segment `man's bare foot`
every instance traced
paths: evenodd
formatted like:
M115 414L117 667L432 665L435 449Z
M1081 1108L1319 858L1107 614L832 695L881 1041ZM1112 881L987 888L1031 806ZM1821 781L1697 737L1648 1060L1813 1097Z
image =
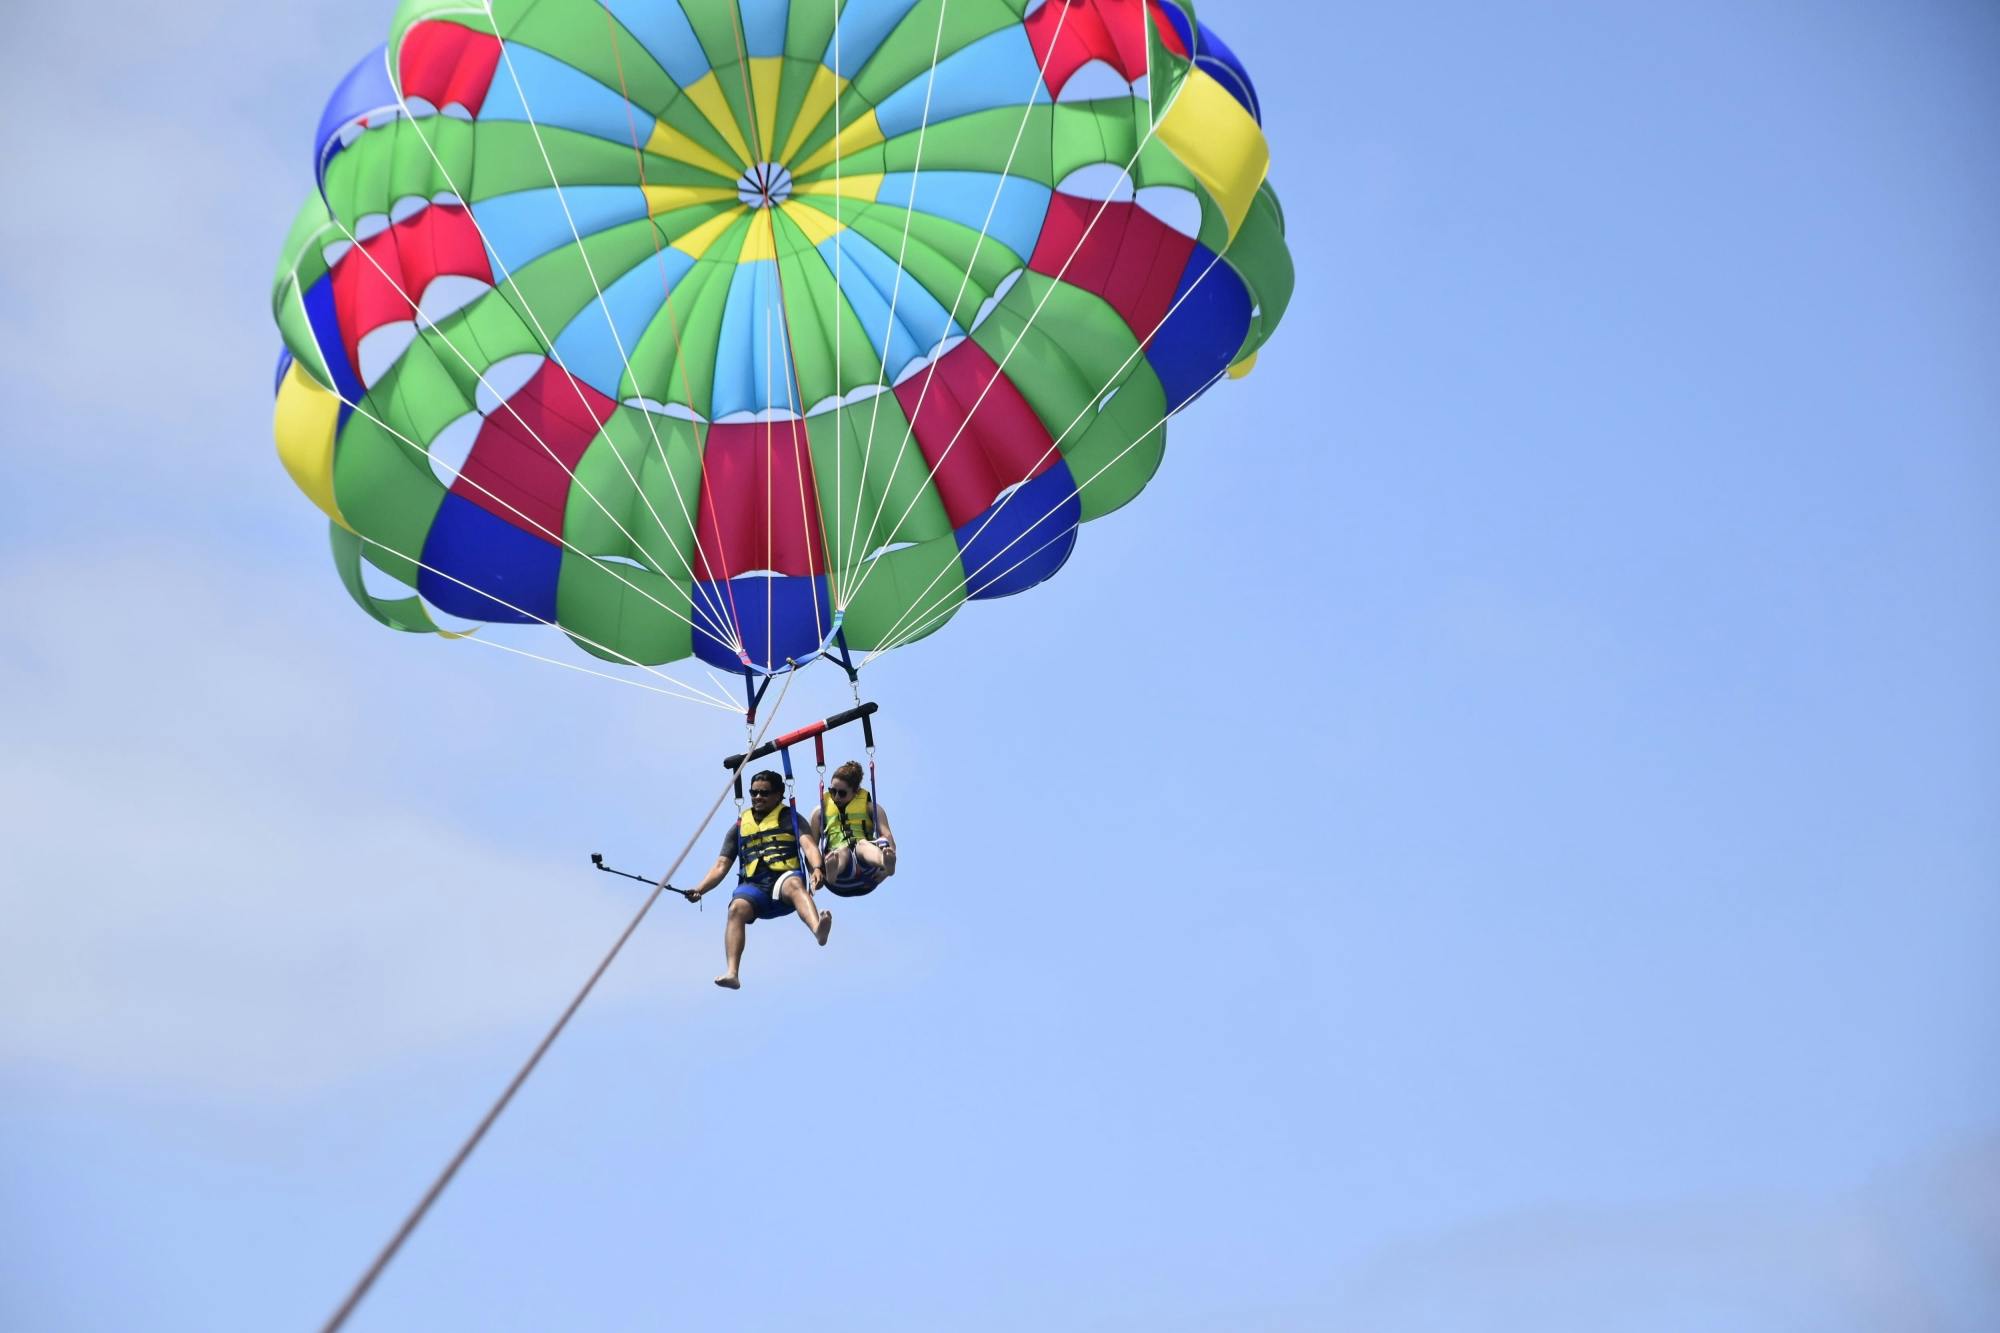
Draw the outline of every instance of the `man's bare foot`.
M733 990L740 989L740 980L733 974L726 973L714 978L714 984L720 987Z
M831 930L832 920L830 911L821 911L819 924L814 933L819 945L824 946L827 942Z

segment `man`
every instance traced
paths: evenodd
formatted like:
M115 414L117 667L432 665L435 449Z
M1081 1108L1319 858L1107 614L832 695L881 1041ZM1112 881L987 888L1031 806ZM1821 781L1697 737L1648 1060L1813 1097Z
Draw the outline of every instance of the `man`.
M780 805L784 782L779 774L768 770L756 773L749 782L750 807L727 832L718 857L699 885L685 894L689 902L697 902L721 881L733 863L739 864L739 879L730 903L725 929L725 970L714 983L728 989L740 989L739 970L749 922L759 919L775 919L795 912L823 947L831 929L831 913L818 910L811 892L822 881L822 862L816 842L803 838L789 807ZM810 886L799 866L802 853L811 877Z
M860 896L870 892L896 870L896 845L885 811L861 785L862 771L860 764L851 760L838 766L828 783L826 800L811 819L811 835L823 858L826 887L839 896Z

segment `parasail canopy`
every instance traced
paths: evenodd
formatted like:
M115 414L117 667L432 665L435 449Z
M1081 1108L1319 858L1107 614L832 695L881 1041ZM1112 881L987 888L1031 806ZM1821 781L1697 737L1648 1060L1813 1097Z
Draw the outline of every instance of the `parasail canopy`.
M1282 314L1293 280L1253 82L1236 55L1176 0L919 0L404 0L385 46L358 63L326 104L313 148L316 184L287 237L273 298L284 343L275 420L281 459L331 521L342 578L370 614L399 629L436 630L436 612L474 622L549 623L597 657L645 665L693 657L735 671L780 671L843 638L856 651L883 651L933 632L966 603L1024 591L1063 567L1081 523L1130 502L1160 465L1167 417L1229 373L1245 373ZM379 599L363 585L364 561L412 592Z

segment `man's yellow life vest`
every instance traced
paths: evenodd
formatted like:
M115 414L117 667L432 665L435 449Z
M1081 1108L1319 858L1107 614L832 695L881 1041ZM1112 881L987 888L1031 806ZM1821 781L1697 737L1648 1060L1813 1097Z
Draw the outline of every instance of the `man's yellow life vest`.
M853 842L872 840L875 836L875 822L870 795L865 789L857 788L844 811L836 803L830 793L825 796L822 814L826 845L829 850Z
M741 878L747 882L775 881L778 877L798 869L800 864L796 829L788 806L778 805L760 821L752 810L745 810L740 817L738 828L738 858Z

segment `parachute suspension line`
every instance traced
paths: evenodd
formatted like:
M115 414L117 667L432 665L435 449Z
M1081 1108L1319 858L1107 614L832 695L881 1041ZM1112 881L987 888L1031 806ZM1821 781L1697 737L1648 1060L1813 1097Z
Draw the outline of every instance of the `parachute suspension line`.
M765 602L766 620L765 654L767 667L771 665L770 658L775 639L774 628L775 613L774 494L774 481L771 468L773 423L771 405L767 403L763 412L765 427L763 476L765 495L764 531L766 552L764 564L767 581ZM772 357L773 323L772 313L767 305L765 312L766 394L769 388Z
M724 700L717 700L694 694L679 694L635 680L533 653L472 634L460 635L460 640L524 657L568 670L631 687L691 702L696 702L725 711L734 711L734 705Z
M989 234L1001 198L1035 108L1035 93L1046 84L1046 69L1041 56L1036 59L1036 79L1025 98L1023 114L965 269L961 284L948 313L948 321L932 351L915 406L910 412L905 434L888 474L893 479L913 437L915 422L920 415L934 379L951 323L956 322L980 253ZM878 504L864 539L849 547L850 564L841 571L841 586L846 586L848 573L859 573L861 563L872 546L883 505ZM1061 9L1047 49L1054 52L1071 8L1067 3ZM836 608L844 611L851 598L835 602ZM915 210L914 183L910 203ZM855 516L858 525L859 497Z
M1144 339L1140 339L1134 349L1092 397L1086 401L1085 406L1061 433L1053 439L1042 455L1031 466L1029 475L1034 475L1033 469L1038 469L1051 456L1086 417L1094 414L1095 407L1116 387L1121 387L1127 372L1143 353L1150 338L1154 337L1185 301L1189 299L1222 260L1221 253L1216 253L1183 293L1171 304ZM1089 480L1075 485L1069 495L1059 498L1050 509L1038 518L1018 536L1002 548L1002 553L1032 531L1071 499L1079 497L1090 481L1103 474L1105 467L1100 467ZM882 637L883 646L896 636L899 627L931 591L943 576L945 570L941 568L898 619ZM977 539L1021 491L1016 489L1001 500L974 530L968 539L968 544ZM1174 411L1170 410L1150 429L1118 452L1111 462L1120 460L1138 443L1149 437L1155 431L1161 428ZM1199 392L1205 392L1208 387L1219 381L1222 374L1226 374L1226 370L1211 378ZM1035 554L1061 538L1057 537L1037 548ZM879 644L877 649L867 660L872 660L875 655L884 649ZM967 574L969 579L977 571ZM1008 570L1020 566L1019 562ZM985 564L993 563L990 558Z
M786 349L787 374L786 389L788 406L795 412L791 429L794 469L798 491L802 546L808 553L814 549L808 505L807 474L812 471L815 483L810 502L817 506L817 481L806 422L803 384L790 322L781 257L773 259L779 320L779 335ZM820 599L815 595L811 599L815 628L815 641L824 644L829 636L820 611ZM822 520L819 552L823 573L831 566L825 548L825 526ZM774 254L777 250L776 209L768 209ZM832 579L828 572L829 605L832 600ZM767 511L767 531L772 524ZM774 599L766 599L768 607Z
M1072 499L1079 497L1084 489L1133 449L1163 427L1176 412L1168 412L1150 428L1128 444L1087 478L1073 486L1072 490L1044 515L968 574L968 579L975 577L998 560L1051 514ZM948 597L941 599L911 627L898 633L896 629L916 611L915 601L891 629L891 635L885 635L883 642L863 659L863 665L880 655L919 637L951 614L957 607ZM1068 529L1049 538L994 577L998 579L1029 562L1042 552L1070 535ZM1226 368L1207 380L1196 393L1204 392L1228 374Z
M544 353L563 373L587 414L594 418L577 379L571 373L532 306L520 289L513 273L500 257L499 252L486 235L476 216L468 205L466 214L489 257L517 299L519 309L527 318ZM691 564L680 550L669 541L668 545L689 577L691 589L691 611L698 611L708 623L699 626L690 621L691 627L725 641L735 636L726 612L717 603L712 604L710 598L695 596L700 581L694 576ZM646 548L605 505L580 480L571 466L561 460L525 421L511 403L502 400L509 413L558 464L576 487L582 490L612 522L635 550L643 552ZM622 454L613 447L612 451L634 490L654 518L664 537L668 535L662 519ZM412 118L411 123L437 170L456 195L462 196L458 184L430 141L418 127L421 123ZM484 376L456 346L433 325L433 330L439 333L448 347L478 378L482 386L492 391ZM686 499L681 493L672 470L669 466L666 471L684 516L693 528L696 520L688 513ZM647 425L664 462L665 453L648 413L641 413L647 420ZM484 12L498 37L489 5ZM408 116L407 104L402 102L400 89L396 89L400 105ZM463 12L476 13L480 11L469 9ZM557 189L560 197L560 185L557 181ZM501 50L507 49L502 41ZM407 301L408 293L402 293ZM555 175L551 169L552 182Z
M994 373L969 407L945 448L929 466L924 487L916 491L889 531L897 531L921 498L932 486L939 471L976 416L980 407L996 383L1000 382L1008 365L1042 312L1109 207L1112 200L1108 194L1083 230L1070 254L1052 277L1049 285L997 365ZM1127 177L1154 136L1155 127L1150 125L1123 169ZM870 563L849 596L856 596L874 569Z
M731 787L725 783L669 868L556 1021L384 1247L325 1324L320 1333L338 1333L384 1271L556 1041L661 896L727 798ZM782 706L783 691L772 717Z
M665 265L659 225L650 225L648 232L663 287L663 309L674 350L674 367L679 373L691 414L700 417L694 406L694 391L687 367L687 358L673 304L674 287ZM633 105L623 67L618 23L608 5L605 14L621 97L627 113L628 133L633 148L642 193L648 186L644 151L639 142ZM692 423L704 490L707 485L707 441L713 425L702 418ZM722 579L727 600L731 631L730 646L741 654L740 622L735 605L733 582ZM727 549L722 535L719 509L712 509L711 516L715 523L718 548ZM694 539L698 552L701 545L700 525L695 521ZM680 499L679 486L669 467L669 480ZM644 394L635 374L633 388L643 398ZM691 585L698 586L703 582L690 571ZM680 500L684 514L687 507L684 499Z
M773 424L773 404L766 402L761 410L765 426L763 475L765 495L764 521L766 586L765 607L766 611L765 666L768 671L776 664L770 660L775 638L775 582L774 484L771 472ZM749 72L749 62L742 31L741 0L732 0L731 11L732 34L738 58L741 89L749 122L749 139L753 158L758 164L766 161ZM769 393L773 363L774 322L768 304L765 309L765 394ZM764 210L773 215L770 232L773 252L773 269L777 268L775 206ZM751 665L747 650L742 654L746 666Z
M787 384L788 401L796 413L792 426L792 449L798 493L802 546L810 554L814 549L808 503L818 507L817 474L810 448L810 437L806 422L802 377L798 368L797 351L790 325L781 260L773 260L782 336L790 368ZM824 522L822 518L818 551L822 574L827 580L828 606L832 605L832 581L828 571L831 563L825 548ZM824 644L829 636L821 614L819 596L810 598L813 609L816 642ZM772 215L773 246L776 250L776 210L768 210ZM814 484L809 501L807 479L808 472L813 474Z
M341 394L337 387L332 393L336 399L343 406L367 422L368 422L386 434L392 434L398 440L404 444L404 448L409 448L420 454L438 466L444 466L432 452L402 432L402 430L396 430L396 426L393 426L369 410L359 402L353 402ZM669 606L659 598L641 586L640 586L613 568L606 568L605 572L629 588L630 588L660 608L690 628L696 628L696 624L677 606ZM494 502L494 504L498 504L522 520L522 522L534 522L534 518L528 518L528 514L524 514L524 512L500 496L467 476L460 476L460 480L473 488ZM560 544L564 550L569 550L575 554L585 554L561 536L556 536L555 532L550 532L550 536L554 536L554 540ZM298 298L300 301L300 306L304 306L304 298ZM296 296L296 284L294 284L294 296ZM416 564L416 560L410 560L411 564ZM381 546L386 550L391 550L386 546ZM408 561L409 556L401 556ZM355 536L360 536L357 531ZM382 544L382 542L376 542L376 544ZM402 554L402 552L396 552L396 554Z
M575 632L514 605L486 590L477 587L365 534L355 532L355 536L362 542L378 547L426 572L465 588L533 622L558 631L580 643L614 657L686 692L678 697L733 711L733 705L714 699L679 679ZM570 669L592 674L601 674L573 665ZM523 650L507 649L531 657L537 656ZM549 659L538 659L549 661L555 665L569 665ZM464 635L478 642L476 635ZM501 647L493 642L484 646ZM637 685L638 681L624 683ZM663 694L671 691L659 690Z
M839 317L845 278L842 236L846 228L844 217L845 196L842 185L844 154L842 147L841 94L837 90L833 97L834 139L834 167L835 265L828 309L833 311L835 372L832 386L835 405L831 411L833 451L836 471L833 532L828 534L822 512L822 538L829 550L829 603L838 615L847 604L837 591L845 576L837 545L838 535L845 523L840 510L844 502L843 469L845 451L844 430L845 385L842 370L842 335L844 320ZM841 18L846 0L829 0L833 18L834 71L836 87L844 72L841 43ZM865 484L865 474L857 479L857 513L859 506L859 487Z
M604 317L626 377L631 382L635 394L644 397L639 381L620 333L611 315L604 292L569 205L568 198L548 151L545 139L531 107L507 43L502 38L499 42L500 51L573 239L600 311ZM641 408L639 413L646 423L648 433L660 458L684 517L688 522L698 550L700 545L699 521L689 510L686 499L680 490L651 412ZM726 587L728 636L716 635L740 653L742 649L739 618L734 603L733 588ZM678 333L671 307L671 288L669 284L663 306L667 311L676 346L676 364L682 369L684 391L688 392L690 413L694 412L693 398L680 352ZM614 452L638 494L661 528L663 538L669 536L651 500L623 458L614 448ZM588 403L576 379L556 355L551 343L551 356L563 370L582 406L588 411ZM636 127L630 100L621 87L621 98L627 108L628 128L637 152ZM500 36L491 0L481 0L490 26L497 40ZM691 593L704 582L695 573L689 560L681 555L681 563L690 577ZM705 440L697 429L699 454L702 462L704 487L707 481ZM542 327L516 285L515 290L540 332ZM614 26L614 60L619 66L622 82L622 59L616 46ZM658 260L658 227L649 227ZM643 186L643 152L638 154ZM712 512L711 517L717 522L719 543L720 516Z
M883 396L887 389L887 359L895 343L896 313L906 273L908 242L916 210L916 192L921 180L923 154L950 0L939 0L939 15L933 55L929 69L909 187L910 195L896 263L896 272L885 322L882 356L870 411L870 418L861 467L863 478L867 476ZM854 516L858 522L859 503Z
M718 691L726 694L731 687L725 683L711 671L704 668L705 673L716 687ZM746 735L754 728L754 723L746 724ZM735 710L732 704L730 709Z
M424 455L424 457L433 462L438 462L432 452L399 430L369 410L359 402L351 402L335 387L332 391L334 398L349 410L367 422L369 422L384 432L384 434L391 434L404 445L404 447ZM629 588L630 588L645 598L655 606L666 612L690 628L696 628L696 624L677 606L669 606L659 598L641 586L640 586L610 566L606 566L606 571L611 576ZM522 518L522 522L534 522L534 518L528 518L528 514L522 512L507 500L496 494L475 480L471 480L465 476L460 476L460 480L464 480L464 484L467 484L491 500L492 500L519 518ZM423 568L429 572L436 572L436 570L430 570L430 566L426 566L422 560L417 560L389 545L369 537L356 532L356 536L362 536L362 540L367 540L378 546L382 546L382 550L386 550L395 556L404 560L410 560L410 564L415 564L419 568ZM669 681L697 695L701 692L696 690L692 685L687 685L683 681L679 681L674 677L669 677L663 673L652 673L652 675L658 675L662 681ZM561 536L556 536L555 532L550 532L550 536L554 536L554 540L561 543L564 550L569 550L575 554L585 554ZM560 628L564 634L570 634L580 642L589 642L594 646L602 646L602 644L597 644L588 638L584 638L581 634L573 634L567 628L563 628L559 624L553 628ZM472 584L463 584L473 592L480 592L480 596L488 596L488 600L492 600L506 606L506 602L504 602L495 596L491 596L479 588L472 588ZM304 311L304 296L298 295L298 285L295 281L292 285L294 289L294 300L298 300L300 307ZM648 667L644 667L644 664L633 658L626 658L626 660L631 660L635 667L639 667L644 671L653 671ZM493 644L484 640L479 640L491 648L495 648L501 644ZM605 677L611 681L620 681L620 677ZM560 667L566 667L567 662L555 662ZM520 648L507 648L512 652L520 652ZM624 681L624 685L637 685L632 681ZM440 578L450 578L450 574L440 574ZM548 660L548 662L554 662L554 658L542 658L542 660ZM580 667L574 667L573 671L585 671ZM712 703L708 697L704 697L704 703ZM530 652L524 652L524 656L535 656ZM452 582L463 582L457 578L452 578ZM546 620L539 620L544 624L551 624ZM612 648L603 648L608 652L612 652ZM590 673L590 675L600 675L600 673ZM522 614L530 614L530 612L522 612ZM624 656L624 654L616 654L616 656Z
M603 501L577 477L573 468L564 461L512 404L495 391L482 372L435 323L401 284L361 242L340 218L329 211L335 224L354 252L361 253L404 302L410 305L424 329L463 363L481 387L492 393L507 413L559 467L577 490L581 491L636 549L643 549L637 539ZM410 440L373 415L363 411L367 419L393 434L407 446L418 451L435 464L436 460L429 450ZM585 554L508 504L508 508L543 533L579 555ZM648 594L641 594L695 628L694 621ZM360 405L342 398L343 402L357 411L362 411ZM466 482L487 495L492 493L475 482ZM304 308L302 292L296 293L300 309ZM640 592L631 582L620 577L620 581ZM698 610L691 600L690 613Z
M777 321L766 308L766 393L771 382L773 329L784 345L787 407L793 411L790 434L800 510L802 548L810 553L813 547L805 478L812 465L809 447L801 456L801 438L806 436L804 390L790 323L777 223L778 207L763 208L770 231ZM732 10L732 25L752 143L759 161L771 161L771 146L761 142L761 119L752 82L739 2ZM774 533L774 497L770 462L772 455L772 404L766 404L766 511L767 567L775 578ZM810 598L815 626L815 642L824 644L828 637L817 595ZM775 596L766 594L768 656L774 642ZM827 564L822 547L821 565ZM812 503L817 504L816 484Z
M636 549L644 550L639 541L621 521L576 474L573 468L561 459L534 428L520 414L513 404L495 392L494 397L513 419L558 466L569 479L576 489L581 491ZM481 387L493 393L493 388L484 375L452 340L422 310L420 305L382 265L373 255L364 249L363 253L381 275L406 303L410 304L424 324L426 333L442 344L470 370ZM607 566L599 565L617 580L695 630L714 633L719 637L729 632L721 622L713 617L708 606L696 602L691 598L690 611L709 617L711 624L699 625L687 615L663 602ZM461 476L462 480L492 498L574 554L588 558L594 558L532 519L516 508L477 483ZM354 403L350 406L389 433L393 434L407 446L421 453L435 464L439 461L427 450ZM535 324L535 331L544 349L560 368L562 363L555 353L545 331L534 318L532 310L523 299L522 309ZM511 287L514 281L486 239L468 210L467 215L495 263L499 265ZM355 248L360 248L351 231L336 216L334 220L343 234ZM419 129L418 138L430 148ZM447 183L452 184L449 173L445 172ZM683 568L687 567L687 561L682 558ZM433 149L432 155L435 162L436 155ZM631 475L628 466L627 470L628 479ZM440 171L445 171L439 162Z
M599 309L605 319L625 375L631 382L635 393L639 393L640 386L602 288L570 207L567 195L548 151L546 143L511 55L509 44L501 36L491 0L480 0L490 27L498 43L502 60L505 65L550 180L591 286ZM673 475L672 468L650 412L641 407L639 414L646 422L648 433L661 460L685 518L694 534L696 549L700 547L699 521L690 511ZM615 447L611 450L634 489L660 527L662 536L671 545L671 538L651 499L622 455ZM734 604L733 589L725 589L728 593L728 615L729 637L726 641L737 652L742 653L740 625ZM563 371L581 404L588 413L589 404L576 377L569 372L550 342L549 355ZM509 273L509 282L536 326L537 331L546 341L548 336ZM692 594L703 582L694 572L691 563L684 555L681 560L689 575ZM704 485L706 485L705 447L702 452ZM716 519L719 533L719 516L711 511L711 517ZM628 117L631 103L627 97ZM695 411L691 400L688 410Z

